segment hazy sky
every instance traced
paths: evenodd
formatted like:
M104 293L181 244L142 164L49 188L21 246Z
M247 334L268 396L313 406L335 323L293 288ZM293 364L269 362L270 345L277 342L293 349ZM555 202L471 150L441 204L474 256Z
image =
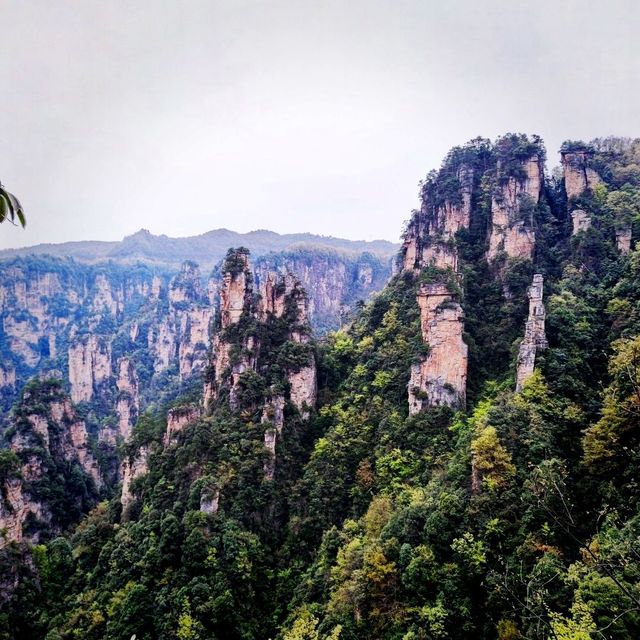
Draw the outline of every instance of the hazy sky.
M79 239L118 239L145 226L154 233L185 237L223 226L241 232L263 227L280 232L306 231L358 239L397 239L403 222L417 203L417 182L437 165L450 147L479 135L493 137L508 131L536 132L545 139L552 165L561 140L610 135L640 136L640 3L636 0L281 0L0 0L0 180L23 200L28 216L27 231L0 225L0 248Z

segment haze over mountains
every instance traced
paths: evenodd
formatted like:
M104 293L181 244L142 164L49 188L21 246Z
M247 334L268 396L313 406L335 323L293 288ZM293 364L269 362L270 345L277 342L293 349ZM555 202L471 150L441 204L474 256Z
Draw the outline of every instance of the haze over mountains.
M211 269L223 258L230 247L245 246L257 257L273 252L288 250L305 246L328 248L353 254L369 252L380 258L390 258L400 246L385 240L365 241L356 241L308 233L282 234L262 229L241 234L227 229L216 229L197 236L174 238L163 235L155 235L144 228L120 241L87 241L44 244L0 251L0 260L21 256L44 254L59 257L71 257L79 261L93 263L109 260L126 264L140 261L170 268L178 268L185 259L196 261L203 269Z

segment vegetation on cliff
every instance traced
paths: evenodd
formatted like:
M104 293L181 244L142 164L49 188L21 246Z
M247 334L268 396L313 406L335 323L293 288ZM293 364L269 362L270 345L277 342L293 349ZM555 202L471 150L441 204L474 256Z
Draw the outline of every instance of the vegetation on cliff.
M165 447L163 419L149 412L137 422L127 454L148 448L148 471L131 484L135 501L124 515L118 497L98 504L77 526L28 550L15 545L3 551L6 576L0 622L5 638L130 638L331 640L449 638L586 640L590 638L636 638L640 633L640 508L637 482L640 429L640 251L632 248L640 233L638 142L610 140L567 144L563 152L586 150L597 177L577 197L568 199L563 179L545 177L538 202L522 199L515 211L525 217L536 237L532 257L503 255L486 260L496 195L506 185L530 180L529 159L545 157L541 139L509 134L494 143L480 138L450 152L439 171L429 174L421 189L422 203L407 227L405 242L416 233L424 246L434 241L434 216L469 204L469 217L447 241L456 257L456 270L416 260L404 265L385 288L358 312L350 326L317 343L291 339L301 309L294 294L283 307L285 313L260 315L259 290L240 290L241 314L217 333L230 355L223 374L211 368L204 375L211 384L224 377L206 411L178 434L176 443ZM432 405L410 416L407 392L412 365L427 356L417 298L421 285L444 282L462 305L468 356L467 409ZM547 349L536 354L536 367L519 394L515 392L515 365L528 311L527 289L535 272L544 275ZM291 401L289 372L305 364L312 354L318 365L318 403L307 418ZM266 436L283 406L282 437L275 441L277 464L271 477ZM587 213L591 226L573 233L570 214L578 209ZM223 272L232 280L246 267L235 252ZM0 459L0 475L15 473L15 460L9 454ZM235 407L226 400L234 384L241 388ZM619 241L621 228L629 229L630 249Z

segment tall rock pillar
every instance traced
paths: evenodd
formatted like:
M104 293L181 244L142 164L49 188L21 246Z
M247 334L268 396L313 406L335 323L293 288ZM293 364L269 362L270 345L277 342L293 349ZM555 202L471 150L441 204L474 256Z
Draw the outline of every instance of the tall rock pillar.
M542 274L535 274L528 292L529 300L529 312L526 324L524 338L520 345L517 364L516 387L517 392L521 391L526 381L532 374L534 370L537 351L545 349L548 345L545 332L545 308L543 302L543 287L544 279Z
M422 338L429 347L429 353L419 363L412 366L409 387L409 413L413 415L430 406L444 405L460 407L465 405L468 356L468 348L463 339L463 310L445 284L429 284L421 287L417 295L417 301L420 308Z

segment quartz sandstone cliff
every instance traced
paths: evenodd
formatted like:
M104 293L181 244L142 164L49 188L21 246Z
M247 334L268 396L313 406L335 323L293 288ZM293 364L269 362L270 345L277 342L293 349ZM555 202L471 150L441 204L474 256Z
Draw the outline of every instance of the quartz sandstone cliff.
M458 231L470 226L473 183L473 171L464 164L457 171L459 190L455 203L446 199L442 204L434 204L429 197L424 197L420 211L415 212L404 233L404 241L401 253L402 270L416 273L427 266L458 271L458 258L455 246L455 236Z
M536 154L520 162L521 171L520 175L504 175L502 165L498 163L498 185L492 199L491 208L491 222L489 232L489 246L486 259L493 263L502 253L511 258L533 258L535 246L535 235L532 211L526 210L538 204L543 184L542 158Z
M92 481L96 490L102 486L102 479L97 461L92 452L85 423L77 416L69 398L62 392L61 387L45 380L43 393L42 387L24 392L16 414L13 419L15 429L9 443L10 450L15 454L19 467L12 473L8 473L0 489L0 529L3 533L0 537L0 548L13 541L18 542L25 540L32 543L38 542L42 531L60 532L59 524L54 520L50 506L46 499L47 493L38 491L39 484L57 481L57 477L51 479L48 474L53 471L52 465L59 461L78 466ZM29 521L29 530L25 533L25 523Z
M561 159L563 170L567 199L570 201L581 196L586 192L591 192L593 188L602 182L600 177L590 164L593 156L592 152L586 149L571 151L565 151L561 152Z
M417 297L417 302L420 309L421 330L423 340L428 346L429 352L420 362L412 366L409 387L409 411L412 416L428 406L446 405L457 407L464 407L466 395L466 385L468 358L468 348L463 339L463 314L462 309L445 284L428 284L420 287Z
M77 337L70 346L68 356L68 374L71 387L71 398L74 403L86 402L91 400L97 387L112 376L111 354L111 345L108 339L96 334L91 334Z
M529 311L525 329L525 334L519 348L516 378L516 391L521 391L528 378L533 374L537 352L546 348L547 344L545 329L545 309L543 301L543 291L544 279L542 274L534 274L532 284L528 289L529 305Z

